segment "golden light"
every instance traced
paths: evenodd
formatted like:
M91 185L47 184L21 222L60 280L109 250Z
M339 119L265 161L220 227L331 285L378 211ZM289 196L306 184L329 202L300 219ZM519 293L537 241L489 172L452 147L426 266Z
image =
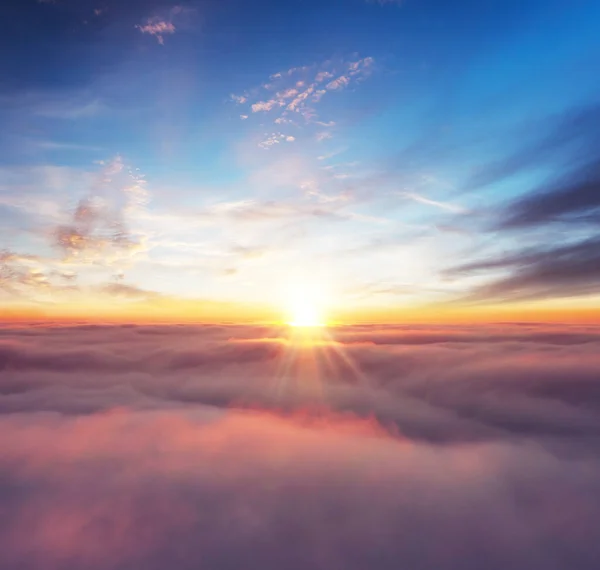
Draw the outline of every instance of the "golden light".
M321 327L326 325L324 313L325 299L324 291L315 284L310 284L304 281L298 280L288 287L285 296L284 302L285 306L284 308L287 318L287 325L294 327L304 327L308 328Z
M325 325L317 307L306 301L297 301L292 308L292 319L288 324L294 327L321 327Z

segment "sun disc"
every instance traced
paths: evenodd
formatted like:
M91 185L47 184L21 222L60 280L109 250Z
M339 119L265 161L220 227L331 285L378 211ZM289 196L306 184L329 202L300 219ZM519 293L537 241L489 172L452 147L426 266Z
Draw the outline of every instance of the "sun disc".
M291 327L321 327L325 325L319 313L317 307L307 302L296 302L291 310L292 318L288 323Z

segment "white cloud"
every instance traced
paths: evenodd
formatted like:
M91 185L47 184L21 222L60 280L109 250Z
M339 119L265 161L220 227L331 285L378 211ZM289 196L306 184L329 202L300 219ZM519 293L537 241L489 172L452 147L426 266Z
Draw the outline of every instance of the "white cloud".
M273 146L282 142L293 142L296 140L294 136L289 135L285 135L281 133L273 133L268 135L266 139L260 142L258 146L264 149L268 149Z
M317 133L316 138L319 142L320 142L324 140L330 139L332 138L332 134L330 132L326 131L324 131Z
M419 194L412 192L400 192L399 195L403 197L426 205L430 205L450 212L457 213L465 213L468 211L461 206L455 204L433 200Z

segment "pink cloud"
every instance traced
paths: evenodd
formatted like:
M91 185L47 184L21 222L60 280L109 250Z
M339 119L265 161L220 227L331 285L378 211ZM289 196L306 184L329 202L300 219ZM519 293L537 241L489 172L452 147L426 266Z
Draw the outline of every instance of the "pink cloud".
M434 567L455 570L480 568L482 543L489 568L502 568L507 559L518 570L547 567L537 563L551 558L551 543L564 546L564 570L576 559L581 570L592 570L598 549L592 530L600 514L596 501L587 500L600 492L597 462L562 459L543 448L522 442L482 443L453 447L423 445L389 433L372 420L345 415L280 415L254 411L216 413L207 408L186 412L135 412L119 410L82 417L16 415L0 420L1 470L3 485L14 489L3 509L4 528L0 539L5 567L59 569L88 567L161 569L177 560L180 567L244 567L251 559L267 570L279 569L283 561L293 570L309 567L359 570L367 559L382 570L408 566L420 570Z
M147 20L146 24L142 25L136 25L136 28L140 30L141 33L148 34L155 36L159 44L164 45L164 35L169 34L173 34L176 30L175 26L172 22L160 19L161 18L152 18Z
M238 104L248 104L253 113L277 111L274 121L278 123L290 120L286 117L292 114L301 116L307 124L317 122L318 115L315 106L328 91L339 91L347 87L353 82L359 82L369 74L374 62L373 57L368 57L355 61L340 62L336 64L328 60L319 65L296 67L271 75L268 83L263 84L259 87L248 91L241 95L231 95L232 100ZM337 78L318 88L320 84L334 77L339 74ZM261 92L267 91L259 101L255 100Z
M339 89L343 89L345 87L349 85L350 81L347 77L342 75L336 79L327 84L327 88L335 90Z
M280 103L275 99L265 101L261 101L251 105L252 113L261 112L267 112L273 109L273 108Z
M245 568L250 560L264 570L322 568L331 570L398 569L479 570L483 555L489 568L594 570L600 549L595 535L600 514L600 462L596 445L600 429L599 364L600 328L592 326L522 325L452 326L346 326L328 329L318 343L298 343L292 332L277 327L221 325L184 326L88 325L0 325L0 544L3 567L30 570L209 568Z

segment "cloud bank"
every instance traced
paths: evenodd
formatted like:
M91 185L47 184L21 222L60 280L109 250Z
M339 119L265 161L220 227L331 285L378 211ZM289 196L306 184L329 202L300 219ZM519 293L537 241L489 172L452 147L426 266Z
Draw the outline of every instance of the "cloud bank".
M600 554L596 533L600 515L600 328L588 326L511 325L470 327L362 326L337 328L313 341L268 327L210 326L58 325L5 326L0 329L0 542L4 569L82 569L242 568L429 569L593 569Z

